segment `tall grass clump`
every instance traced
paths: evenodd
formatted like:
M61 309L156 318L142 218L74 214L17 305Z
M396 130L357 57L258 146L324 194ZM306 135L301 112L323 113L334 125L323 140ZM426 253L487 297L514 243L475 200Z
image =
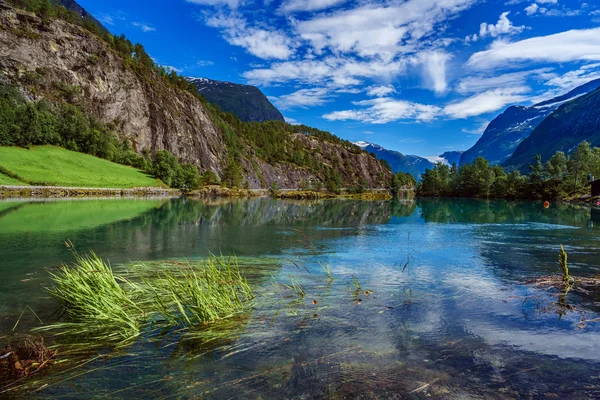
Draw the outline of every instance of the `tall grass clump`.
M570 276L567 261L568 258L567 254L562 245L561 246L561 247L559 255L559 264L563 277L564 282L568 285L572 283L574 279Z
M60 334L80 335L92 340L127 342L137 337L144 330L197 327L241 313L250 303L253 297L252 291L246 279L241 273L236 259L211 256L207 261L196 263L132 264L117 273L105 262L93 253L87 256L75 255L76 261L72 266L64 266L56 273L51 274L54 286L47 291L60 303L65 315L64 321L38 329L46 331L56 331Z
M89 333L92 326L97 333L108 332L109 338L128 339L138 335L140 326L139 316L145 313L136 303L137 298L142 294L142 290L135 284L122 277L115 276L110 266L92 252L85 256L75 254L76 261L74 266L62 266L58 273L50 273L55 286L48 290L51 296L58 300L62 307L67 322L45 328L66 328L73 333Z

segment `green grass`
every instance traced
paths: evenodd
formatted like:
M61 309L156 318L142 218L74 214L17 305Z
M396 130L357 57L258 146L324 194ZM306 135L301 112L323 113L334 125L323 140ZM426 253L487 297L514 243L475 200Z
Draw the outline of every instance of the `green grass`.
M14 176L18 176L22 181L38 185L99 188L123 188L164 186L160 181L140 171L133 168L117 164L89 155L75 152L52 146L40 146L29 149L14 147L0 147L0 167L8 171ZM0 180L6 179L0 175Z
M236 260L211 256L207 261L198 263L181 263L156 265L132 264L116 272L103 260L92 253L88 256L76 255L76 263L71 266L64 266L51 275L54 285L48 292L61 304L66 316L64 321L38 328L37 331L52 331L61 334L80 336L90 341L80 343L87 346L96 341L103 343L113 342L121 346L129 343L145 330L200 327L206 324L238 315L250 304L253 296L246 279L241 273Z
M41 203L26 203L12 212L0 217L0 233L10 233L27 232L32 233L89 229L105 225L109 225L118 221L131 219L161 205L164 200L144 200L108 199L106 200L93 200L61 201ZM8 209L20 203L0 203L0 213L4 208Z
M28 184L24 182L18 181L20 180L15 179L3 174L0 171L0 186L28 186Z

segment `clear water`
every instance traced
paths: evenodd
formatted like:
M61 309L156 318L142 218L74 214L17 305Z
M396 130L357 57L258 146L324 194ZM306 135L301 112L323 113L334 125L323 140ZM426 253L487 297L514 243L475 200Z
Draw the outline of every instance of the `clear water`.
M57 305L45 295L43 287L49 284L47 268L72 260L64 242L70 239L80 251L91 249L115 265L133 260L196 259L211 253L236 254L260 297L255 307L246 315L215 329L224 335L214 342L179 341L175 338L145 338L118 353L104 348L101 357L70 371L71 365L55 365L27 384L30 390L0 395L31 398L289 398L503 398L600 398L600 320L600 293L569 293L567 301L574 309L557 308L557 291L525 283L529 278L557 273L558 249L562 243L568 253L573 276L600 276L600 210L556 204L545 210L541 203L463 200L420 200L416 202L355 202L347 201L297 202L266 199L202 201L178 200L110 200L31 203L0 202L0 335L9 333L25 306L33 308L45 323L57 320ZM307 291L304 300L276 287L272 281L288 284L292 275ZM36 325L35 317L26 313L16 329L23 332ZM329 265L335 280L328 282L320 265ZM353 275L360 282L360 291L353 284Z

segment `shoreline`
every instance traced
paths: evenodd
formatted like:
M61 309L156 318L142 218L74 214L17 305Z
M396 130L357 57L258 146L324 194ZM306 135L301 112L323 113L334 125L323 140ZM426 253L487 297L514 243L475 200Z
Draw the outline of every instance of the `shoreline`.
M68 199L101 198L174 198L178 197L201 198L240 198L269 197L277 199L311 200L318 199L335 199L333 198L364 200L388 200L392 198L387 189L372 189L359 194L352 194L344 192L337 194L325 192L306 191L295 189L284 189L274 192L268 189L246 189L230 188L219 186L209 186L193 191L187 192L177 189L151 187L123 188L96 188L49 186L0 186L0 200L15 199Z
M96 188L45 186L0 186L0 199L14 199L23 198L27 199L31 198L44 199L77 198L113 198L136 197L180 197L182 194L181 190L152 187L124 188Z

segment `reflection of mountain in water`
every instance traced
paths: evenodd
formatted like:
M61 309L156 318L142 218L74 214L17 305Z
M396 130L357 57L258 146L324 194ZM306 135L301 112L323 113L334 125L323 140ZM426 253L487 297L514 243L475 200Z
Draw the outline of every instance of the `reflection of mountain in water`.
M294 230L307 230L317 227L339 228L388 223L393 213L411 212L410 208L400 209L391 202L339 201L301 202L276 201L265 197L251 200L226 201L198 201L186 199L171 200L136 217L107 224L74 229L33 231L1 231L0 236L0 269L4 272L8 269L21 270L32 266L51 265L71 260L71 256L63 245L64 241L71 240L81 252L91 249L114 263L132 260L153 260L167 258L205 256L210 252L242 255L278 254L283 250L298 245ZM310 231L313 241L353 234L353 230L328 229ZM111 201L118 210L119 200L105 200L103 209L95 208L87 210L98 219L112 220ZM70 202L68 209L75 215L81 215L92 202ZM36 208L47 206L51 208L53 203L36 205Z

